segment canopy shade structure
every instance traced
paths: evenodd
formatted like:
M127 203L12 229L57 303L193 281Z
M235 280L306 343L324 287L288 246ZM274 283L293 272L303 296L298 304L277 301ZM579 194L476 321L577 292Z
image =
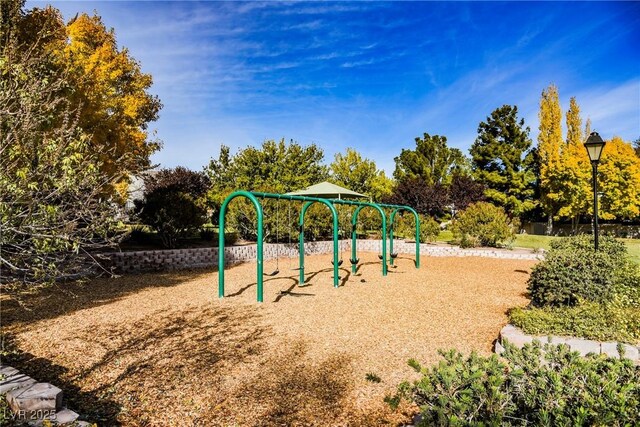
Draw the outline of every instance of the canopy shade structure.
M345 188L325 181L308 187L304 189L286 193L286 195L301 196L314 197L328 199L354 199L363 198L367 199L370 197Z

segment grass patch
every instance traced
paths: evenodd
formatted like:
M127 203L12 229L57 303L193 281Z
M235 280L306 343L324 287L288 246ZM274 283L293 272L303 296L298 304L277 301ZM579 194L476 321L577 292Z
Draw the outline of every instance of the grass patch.
M640 307L608 305L593 303L584 303L574 307L513 308L509 313L510 323L520 328L527 334L540 335L562 335L577 336L589 339L626 342L634 345L640 341Z
M524 248L539 249L541 248L546 250L550 249L550 245L552 241L559 239L562 237L551 236L547 236L524 234L518 234L515 239L512 245L514 247Z
M444 230L439 233L439 234L436 240L436 241L450 243L454 240L453 233L449 230Z
M619 239L624 242L627 247L629 257L636 263L640 264L640 239Z

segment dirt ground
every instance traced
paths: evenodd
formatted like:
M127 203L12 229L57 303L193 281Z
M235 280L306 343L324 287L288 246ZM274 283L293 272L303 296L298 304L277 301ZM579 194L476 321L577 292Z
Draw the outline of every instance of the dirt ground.
M383 400L401 381L415 378L406 362L410 357L429 365L440 360L436 350L456 348L465 353L475 350L487 355L501 327L507 322L506 309L527 304L525 283L534 261L481 258L422 258L420 270L414 267L413 258L400 256L384 278L376 254L361 254L362 264L356 274L349 273L347 259L341 269L342 287L332 287L330 255L306 256L307 286L297 286L296 260L279 260L280 275L265 278L264 304L256 303L256 264L248 263L226 269L226 299L217 299L217 271L198 271L142 275L92 281L84 285L58 285L36 295L22 295L20 304L12 295L2 295L2 325L6 349L20 349L4 358L3 363L11 364L40 381L48 381L63 388L68 406L100 426L291 425L398 425L410 420L411 407L407 405L397 413L389 410ZM375 384L364 379L371 372L383 380ZM274 271L275 261L265 261L265 272Z

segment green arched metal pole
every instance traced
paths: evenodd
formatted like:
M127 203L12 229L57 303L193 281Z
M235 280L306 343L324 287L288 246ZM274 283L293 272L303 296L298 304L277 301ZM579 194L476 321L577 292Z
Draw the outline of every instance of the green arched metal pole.
M382 272L383 276L387 276L387 261L386 263L387 255L386 249L387 229L386 216L380 205L372 203L366 203L356 202L352 204L358 205L358 207L355 211L352 217L352 258L355 259L357 254L356 245L356 231L357 219L361 210L366 207L371 207L379 211L381 215L382 221ZM352 265L352 273L356 271L357 267L356 265Z
M236 191L228 196L224 201L221 207L219 217L219 253L218 257L219 281L219 298L224 298L224 289L225 245L224 240L225 220L225 216L228 205L231 201L237 197L246 197L251 201L256 209L257 217L257 302L263 302L263 210L261 205L257 198L252 193L245 191Z
M360 206L356 208L353 214L351 223L352 227L352 234L351 255L351 260L357 260L357 220L360 210L365 206ZM357 264L351 263L351 269L354 274L357 270Z
M396 207L390 216L390 252L393 253L393 232L395 221L395 217L398 212L405 210L413 213L415 220L415 230L416 252L416 260L415 262L416 268L420 268L420 221L419 216L415 210L407 206L403 206L399 207ZM394 262L392 257L391 262L392 266Z
M403 209L413 213L416 220L416 269L420 266L419 247L420 224L418 215L412 208L405 206L359 202L336 199L322 199L322 198L270 193L251 192L240 190L229 195L222 204L220 212L219 229L219 297L224 298L224 238L225 216L229 202L240 196L248 198L255 206L258 218L257 231L257 302L263 302L263 209L257 197L307 202L303 208L300 218L300 284L304 283L304 216L309 206L314 203L319 202L328 206L332 213L333 218L334 264L334 287L339 287L338 228L338 216L334 204L341 204L358 206L352 218L352 259L356 258L356 230L357 218L361 209L365 207L372 207L380 212L382 220L382 232L383 236L382 245L382 269L383 275L387 276L387 256L386 247L387 227L386 216L381 207L397 208L391 216L392 224L396 212ZM356 266L352 264L352 271L355 272Z
M338 254L339 250L338 231L339 229L337 212L333 204L326 200L323 199L319 200L308 201L304 204L300 214L299 225L299 286L303 285L305 280L304 261L304 219L306 212L311 205L315 203L322 203L329 207L333 217L333 258L334 280L334 287L339 287L339 259Z

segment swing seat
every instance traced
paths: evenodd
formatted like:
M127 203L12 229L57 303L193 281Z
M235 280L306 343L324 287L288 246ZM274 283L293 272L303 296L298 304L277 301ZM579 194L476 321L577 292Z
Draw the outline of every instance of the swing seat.
M350 261L352 265L357 265L359 262L359 258L351 258Z
M398 257L398 253L391 253L390 256L393 260L394 259Z
M384 257L380 254L378 254L378 257L381 261L383 258Z
M343 260L339 260L338 262L338 266L341 266L343 264ZM332 265L334 265L334 261L333 260L331 261Z
M270 273L264 273L265 276L268 276L272 277L277 275L281 272L277 269L276 270Z

